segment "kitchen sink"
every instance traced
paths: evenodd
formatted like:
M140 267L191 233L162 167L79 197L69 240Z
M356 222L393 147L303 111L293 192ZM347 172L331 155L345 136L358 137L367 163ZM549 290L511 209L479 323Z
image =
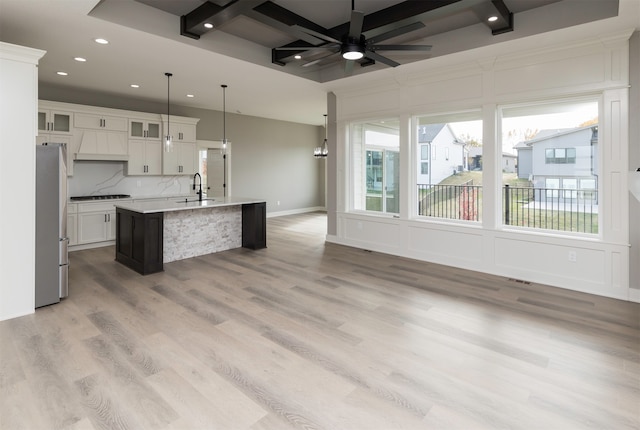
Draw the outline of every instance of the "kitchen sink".
M202 200L194 199L187 199L176 201L176 203L184 203L204 201L215 201L215 199L211 198L203 198Z

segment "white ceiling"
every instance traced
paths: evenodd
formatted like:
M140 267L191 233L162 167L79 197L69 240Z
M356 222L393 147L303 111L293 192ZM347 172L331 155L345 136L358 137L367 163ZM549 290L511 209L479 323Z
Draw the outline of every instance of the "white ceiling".
M639 0L620 0L620 16L602 19L606 5L618 0L564 0L517 14L514 32L494 37L483 24L455 31L431 35L423 40L434 47L429 58L395 68L387 68L368 73L321 83L285 72L282 68L271 64L271 51L264 46L221 31L209 33L197 41L180 35L179 16L134 0L0 0L0 41L47 50L39 66L39 84L71 91L77 89L156 102L166 101L167 87L165 72L171 72L171 104L222 111L222 84L227 84L226 107L228 112L323 126L326 109L326 94L330 91L369 85L382 79L395 79L450 58L478 51L484 46L514 52L531 45L531 41L557 43L563 38L569 41L592 35L594 31L613 32L629 28L640 28ZM324 26L331 27L349 20L350 2L346 0L274 0L279 4ZM397 3L398 0L356 0L356 5L366 13ZM151 0L182 5L197 4L202 0ZM109 45L98 45L92 40L100 36L110 41ZM77 56L86 57L87 63L78 63L72 59ZM504 0L515 5L533 0ZM56 71L67 71L69 76L57 76ZM138 89L129 88L132 83L141 85ZM185 94L194 94L196 98L187 98Z

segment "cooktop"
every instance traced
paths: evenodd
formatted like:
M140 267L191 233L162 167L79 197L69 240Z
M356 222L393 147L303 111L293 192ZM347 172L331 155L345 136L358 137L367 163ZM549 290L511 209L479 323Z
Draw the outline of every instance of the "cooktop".
M74 196L70 197L70 200L74 201L95 200L118 199L130 198L131 196L130 195L122 194L108 194L106 195L100 195L78 196Z

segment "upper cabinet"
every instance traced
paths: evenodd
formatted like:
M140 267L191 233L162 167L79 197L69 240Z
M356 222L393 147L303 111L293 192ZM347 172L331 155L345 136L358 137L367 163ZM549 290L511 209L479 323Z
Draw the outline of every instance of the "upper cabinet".
M186 117L172 116L168 119L166 115L40 100L38 104L38 125L39 129L38 142L60 142L67 143L68 164L68 175L73 175L73 162L78 160L101 161L119 161L126 162L125 171L127 175L193 175L198 169L196 138L196 125L200 119ZM164 153L162 149L163 134L171 134L174 145L174 152Z
M168 134L172 136L172 141L177 142L196 143L196 126L199 120L200 119L187 117L173 116L169 118L163 114L162 116L163 132L163 136Z
M39 132L52 133L71 133L73 113L69 112L60 111L44 109L38 109L38 128Z
M154 139L161 140L161 125L160 121L149 120L139 119L130 119L129 128L129 137L137 139Z
M79 128L101 130L126 132L128 129L128 117L123 117L111 116L88 113L76 113L74 117L74 127Z
M193 175L198 171L197 158L198 155L195 143L185 143L173 142L173 151L163 153L162 166L162 173L165 175Z
M173 152L163 152L162 171L163 175L192 175L198 171L198 156L196 144L196 125L199 119L186 117L172 116L169 119L166 115L162 115L163 131L163 135L169 134L172 136L173 148Z

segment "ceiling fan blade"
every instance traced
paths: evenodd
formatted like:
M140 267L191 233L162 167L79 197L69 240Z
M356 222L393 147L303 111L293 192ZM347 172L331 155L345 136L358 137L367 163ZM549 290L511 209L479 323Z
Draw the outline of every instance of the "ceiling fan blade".
M309 51L313 50L334 49L339 49L341 45L333 43L328 44L315 46L295 47L297 46L287 46L272 48L278 51Z
M394 50L399 51L427 51L431 50L432 46L430 45L373 45L368 47L369 50L374 51Z
M300 31L307 34L323 40L329 42L336 43L340 44L341 42L338 40L332 37L322 33L312 30L306 28L296 24L291 26L294 30Z
M364 13L356 10L352 10L349 31L349 37L359 39L362 32L364 20Z
M323 60L321 59L317 59L310 62L304 64L300 67L309 67L318 63Z
M385 40L402 35L406 33L420 29L425 27L424 23L420 21L404 26L398 28L378 35L377 36L373 36L367 39L369 43L375 44L377 42Z
M388 58L378 54L372 51L367 49L365 52L365 57L388 65L392 67L396 67L400 65L400 63L398 63Z

